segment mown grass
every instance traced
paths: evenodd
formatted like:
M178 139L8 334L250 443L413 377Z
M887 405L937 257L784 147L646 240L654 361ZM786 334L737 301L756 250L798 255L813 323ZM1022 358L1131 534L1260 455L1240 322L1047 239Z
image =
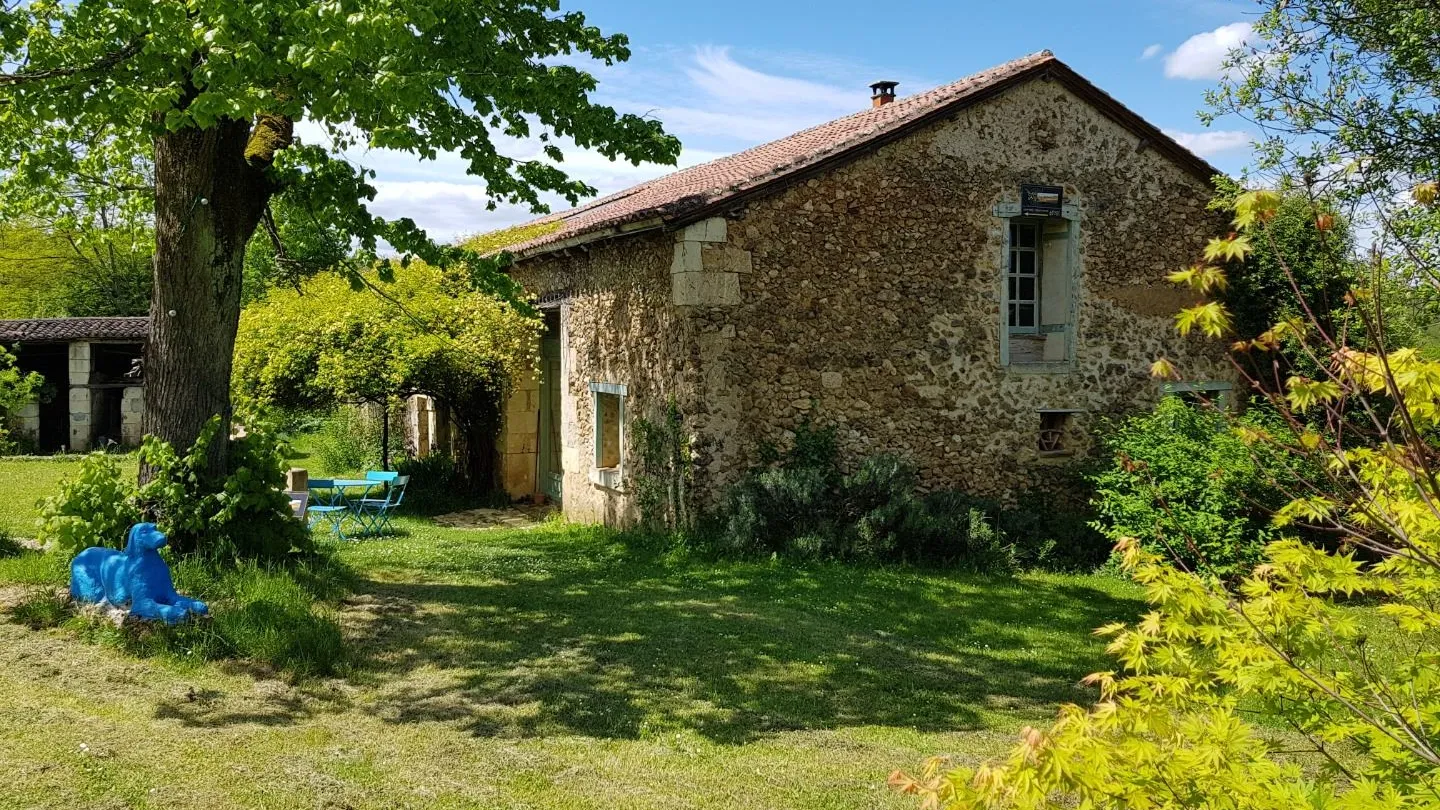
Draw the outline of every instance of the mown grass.
M401 521L402 535L340 547L338 558L352 572L351 593L337 607L347 664L335 677L280 678L242 662L178 662L166 657L138 659L108 645L82 643L69 631L0 622L0 763L0 807L61 806L201 807L898 808L912 805L883 786L887 772L944 751L972 761L1004 751L1022 725L1046 721L1061 702L1093 699L1077 679L1108 664L1089 630L1111 620L1132 618L1141 607L1131 586L1105 577L1038 575L1001 579L917 570L690 560L649 550L603 529L553 524L522 531L451 531L412 517ZM269 593L260 571L223 575L181 569L181 587L221 589L220 581ZM30 556L0 561L0 583L41 579L50 568ZM313 581L302 592L334 598ZM14 470L0 461L0 483Z
M0 513L0 530L16 537L35 538L39 502L57 493L62 480L78 466L80 456L61 457L0 457ZM114 456L126 475L135 473L138 463L136 454L131 453Z

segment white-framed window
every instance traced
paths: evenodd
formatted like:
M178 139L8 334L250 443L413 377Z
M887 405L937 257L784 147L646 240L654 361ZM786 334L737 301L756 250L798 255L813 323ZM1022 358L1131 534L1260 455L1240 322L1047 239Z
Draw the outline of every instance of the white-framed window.
M1081 264L1079 237L1080 213L1075 205L1064 205L1059 215L1041 216L1025 215L1018 203L999 203L993 212L1000 221L1003 246L999 269L1000 364L1021 373L1063 373L1072 370L1076 349L1077 301Z
M1222 410L1229 409L1233 402L1234 384L1229 382L1208 380L1209 381L1170 382L1162 384L1162 393L1167 396L1176 396L1191 404L1208 404Z
M619 488L623 482L624 468L626 385L614 383L591 382L589 386L592 400L592 426L594 442L594 458L590 477L593 482L609 488Z
M1012 219L1009 224L1009 234L1008 265L1006 275L1007 299L1007 322L1010 334L1035 333L1039 331L1041 269L1043 258L1041 247L1041 223L1032 220Z

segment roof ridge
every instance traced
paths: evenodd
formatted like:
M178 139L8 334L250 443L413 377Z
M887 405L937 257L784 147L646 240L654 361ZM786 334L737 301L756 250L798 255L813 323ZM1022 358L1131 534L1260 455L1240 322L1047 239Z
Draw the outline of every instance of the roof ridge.
M966 99L981 99L1010 84L1036 74L1057 75L1074 91L1082 92L1124 126L1160 143L1162 150L1207 179L1215 173L1214 169L1064 64L1047 48L967 75L955 81L878 106L872 106L747 149L665 174L571 209L534 219L521 226L560 221L561 227L502 249L522 257L585 239L592 234L614 234L641 222L678 220L712 211L741 195L752 193L782 178L829 161L872 142L898 136L910 127L921 125Z
M748 155L758 153L779 143L796 139L848 121L872 117L876 107L860 109L853 113L813 125L797 132L692 166L683 168L657 178L651 179L563 213L578 213L598 207L619 197L630 195L661 180L733 160L740 160ZM914 107L920 100L949 90L954 92L959 86L970 82L988 74L1001 72L1023 64L1027 67L1041 62L1055 59L1053 52L1047 48L968 75L950 83L895 100L889 106L899 106ZM859 140L884 127L877 126L866 131L849 140Z

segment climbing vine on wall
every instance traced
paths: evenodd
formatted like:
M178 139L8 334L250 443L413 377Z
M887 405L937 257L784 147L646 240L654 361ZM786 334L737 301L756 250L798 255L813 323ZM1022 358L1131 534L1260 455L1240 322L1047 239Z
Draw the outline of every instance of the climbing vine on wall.
M631 434L632 456L636 461L631 481L643 526L649 530L670 533L690 532L695 526L695 509L691 501L693 488L693 463L689 436L684 432L683 417L673 398L657 422L641 417L633 421Z

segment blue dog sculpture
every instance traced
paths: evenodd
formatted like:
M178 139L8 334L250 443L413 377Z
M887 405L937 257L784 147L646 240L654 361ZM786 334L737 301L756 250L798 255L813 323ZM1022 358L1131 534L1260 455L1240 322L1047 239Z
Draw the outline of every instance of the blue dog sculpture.
M157 551L167 543L167 537L152 523L140 523L131 527L124 552L102 547L91 547L80 552L72 561L70 589L72 597L79 601L93 603L107 603L116 607L129 606L129 613L137 618L162 621L167 624L176 624L192 614L205 615L209 610L204 603L176 593L169 567Z

